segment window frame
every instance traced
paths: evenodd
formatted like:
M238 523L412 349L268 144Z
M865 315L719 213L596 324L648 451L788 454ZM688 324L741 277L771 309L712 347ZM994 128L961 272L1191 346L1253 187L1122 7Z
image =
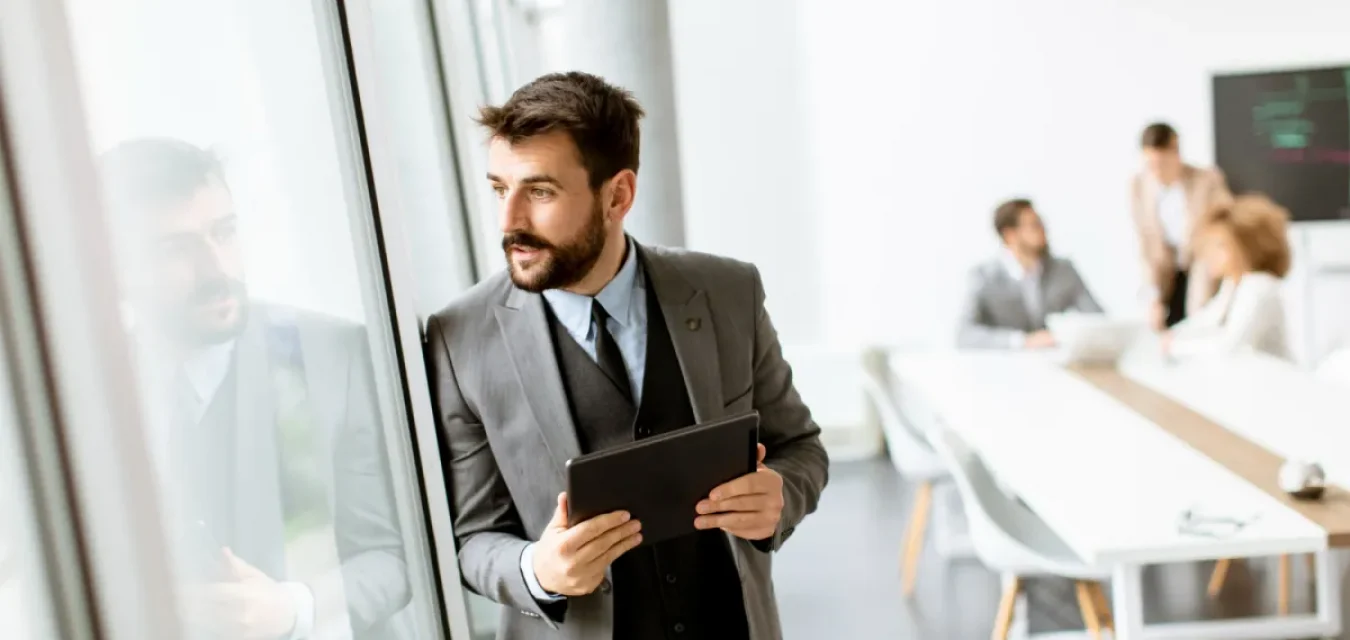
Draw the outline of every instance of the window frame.
M0 211L0 223L12 221L18 232L5 241L23 247L24 272L16 273L10 251L0 265L0 308L7 344L30 344L29 365L14 373L24 384L19 398L35 406L25 414L25 441L43 449L33 461L52 576L54 606L64 639L175 640L184 636L160 514L160 497L145 436L135 377L115 374L132 368L131 347L119 324L118 284L90 141L64 2L48 0L0 0L0 114L0 130L14 180L12 212ZM369 0L314 1L328 86L344 87L344 100L330 100L343 149L344 184L356 215L350 215L363 292L379 294L366 317L383 316L371 348L387 350L375 358L377 378L396 397L382 400L381 409L401 412L399 442L389 445L410 447L412 469L397 467L399 456L390 456L395 482L415 477L413 499L420 502L420 532L429 544L441 632L454 640L471 639L465 593L460 578L414 294L415 277L404 234L409 227L397 203L397 173L375 103L362 98L376 88ZM452 124L448 135L456 160L464 161ZM440 96L454 95L443 68ZM467 198L463 222L473 225ZM459 173L444 178L465 187ZM14 291L14 284L30 285L31 290ZM437 59L444 63L444 50L436 46Z
M0 96L3 101L3 133L12 189L13 243L21 247L5 265L6 325L19 334L9 339L21 349L10 355L18 370L12 372L22 389L19 398L43 531L54 607L64 637L81 638L171 640L182 637L164 535L133 380L115 372L131 370L131 355L118 323L106 319L120 317L110 249L101 210L99 194L63 3L43 0L0 0Z
M497 199L484 177L488 174L484 132L470 117L484 104L505 98L492 94L492 84L500 86L507 81L504 68L491 69L479 18L473 0L425 0L430 6L444 82L442 86L448 111L453 116L450 129L460 174L460 182L474 253L476 273L479 279L506 268L505 256L500 249L500 233L496 225Z
M380 71L376 59L370 2L380 0L346 0L339 9L346 37L349 83L354 99L358 150L365 158L364 197L372 214L371 232L384 270L384 290L396 340L396 357L402 368L405 410L408 417L423 497L423 512L427 520L433 556L440 584L443 613L448 619L451 639L472 639L466 597L460 573L433 405L423 350L422 329L415 298L417 277L406 238L413 228L397 197L400 188L392 141L385 132L383 106L370 96L378 95ZM459 181L458 174L445 176L444 180ZM453 136L445 144L453 146Z
M4 456L1 482L18 482L14 492L22 498L0 517L19 519L32 538L7 540L11 544L24 543L15 550L37 552L29 565L38 575L20 575L19 580L28 580L26 599L41 599L41 610L34 612L29 602L23 615L46 614L51 618L41 621L43 628L64 638L81 639L92 638L94 626L87 604L87 583L81 560L81 555L60 447L46 390L49 384L27 277L30 271L15 212L18 202L11 187L15 173L7 161L8 149L0 143L0 396L0 438L16 457ZM9 139L0 131L0 139Z

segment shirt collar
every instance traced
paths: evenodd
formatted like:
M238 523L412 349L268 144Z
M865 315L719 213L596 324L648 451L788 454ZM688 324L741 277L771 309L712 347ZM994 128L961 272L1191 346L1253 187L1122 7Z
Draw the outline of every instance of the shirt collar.
M628 237L625 260L616 275L593 297L574 293L559 289L549 289L542 293L559 321L572 335L589 337L591 324L591 305L593 301L600 304L609 316L622 326L628 326L632 321L631 315L635 290L638 286L640 266L634 241Z
M213 396L228 373L235 342L231 341L203 348L195 351L182 361L182 368L187 381L200 400L205 401Z
M1044 260L1038 261L1034 267L1029 272L1023 266L1010 249L1005 247L1000 254L1000 260L1004 268L1012 278L1018 281L1022 281L1029 275L1034 277L1039 275L1043 268Z

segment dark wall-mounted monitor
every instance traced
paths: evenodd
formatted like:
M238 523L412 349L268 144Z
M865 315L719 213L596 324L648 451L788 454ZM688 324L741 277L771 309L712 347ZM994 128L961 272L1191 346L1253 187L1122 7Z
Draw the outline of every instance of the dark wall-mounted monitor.
M1234 193L1262 192L1289 209L1295 221L1350 220L1350 66L1269 72L1217 75L1213 82L1216 159Z

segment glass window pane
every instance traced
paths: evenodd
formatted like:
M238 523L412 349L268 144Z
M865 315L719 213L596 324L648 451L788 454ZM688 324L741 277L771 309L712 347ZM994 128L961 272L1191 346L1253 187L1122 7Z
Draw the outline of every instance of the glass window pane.
M474 283L468 231L451 143L450 126L432 32L429 3L413 0L370 3L371 42L378 82L365 98L379 103L380 132L384 134L397 176L396 198L408 242L408 255L412 259L418 313L422 318L439 310Z
M332 3L263 0L66 0L95 157L100 170L127 331L144 400L145 436L160 476L160 498L180 584L181 615L193 638L440 638L439 606L425 534L392 338L355 138L354 115Z

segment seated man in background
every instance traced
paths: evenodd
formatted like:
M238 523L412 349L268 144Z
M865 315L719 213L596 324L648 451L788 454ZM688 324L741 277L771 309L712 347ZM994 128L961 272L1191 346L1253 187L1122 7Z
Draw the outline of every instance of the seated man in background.
M1290 248L1287 239L1288 211L1264 196L1241 196L1230 205L1214 209L1198 223L1193 244L1208 273L1222 279L1218 293L1196 312L1175 326L1162 340L1165 351L1176 356L1219 354L1250 348L1282 358L1289 359L1283 304L1280 293L1281 283L1291 264Z
M972 271L969 290L961 311L958 344L962 348L1043 348L1055 346L1054 338L1046 329L1047 315L1068 311L1101 312L1099 307L1070 261L1050 256L1046 234L1040 218L1029 200L1015 199L1000 205L995 211L994 226L1004 245L1000 255L978 266Z

